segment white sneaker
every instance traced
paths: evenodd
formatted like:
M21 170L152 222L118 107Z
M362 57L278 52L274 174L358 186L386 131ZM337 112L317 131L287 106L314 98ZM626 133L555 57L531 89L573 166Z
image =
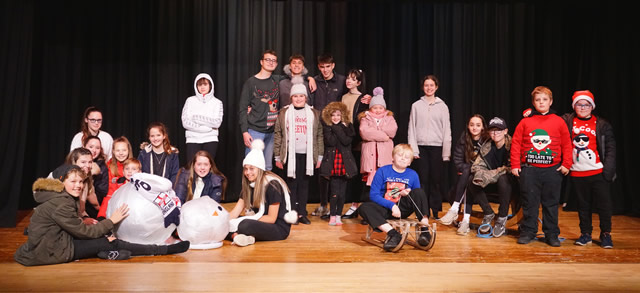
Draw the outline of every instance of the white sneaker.
M250 236L242 234L237 234L233 239L233 243L231 243L241 247L242 247L254 244L255 242L255 238L252 236Z
M463 221L459 223L459 226L457 232L458 235L465 236L470 232L469 223L470 222Z
M457 211L453 209L449 209L445 215L438 220L441 224L446 225L451 225L458 217L458 213Z

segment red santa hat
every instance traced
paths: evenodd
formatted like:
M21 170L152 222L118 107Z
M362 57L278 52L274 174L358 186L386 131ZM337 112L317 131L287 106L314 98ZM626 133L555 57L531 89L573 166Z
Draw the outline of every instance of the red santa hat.
M583 90L581 91L577 91L573 94L572 101L572 107L575 107L575 104L580 100L585 100L589 102L594 110L596 106L594 101L594 97L592 93L588 90Z

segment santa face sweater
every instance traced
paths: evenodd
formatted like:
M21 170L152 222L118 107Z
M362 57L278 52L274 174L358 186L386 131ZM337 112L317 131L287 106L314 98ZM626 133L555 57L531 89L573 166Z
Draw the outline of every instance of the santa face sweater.
M574 177L583 177L590 176L602 173L603 169L603 165L599 157L596 135L596 118L592 116L589 118L583 118L575 117L573 120L572 131L571 131L573 147L573 163L570 175Z
M572 165L572 145L568 129L563 119L553 113L548 113L544 115L534 113L533 115L522 119L516 128L513 137L511 149L511 163L513 169L521 169L522 164L526 164L532 166L542 168L552 167L558 164L570 169Z

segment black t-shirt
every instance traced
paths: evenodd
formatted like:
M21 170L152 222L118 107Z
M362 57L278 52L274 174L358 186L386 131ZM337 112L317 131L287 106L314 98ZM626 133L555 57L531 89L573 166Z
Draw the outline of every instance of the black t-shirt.
M506 148L503 144L502 148L498 149L495 144L492 141L491 146L491 150L487 155L485 158L491 170L492 169L496 169L499 167L506 165L507 161L507 157L509 154L506 150Z
M275 204L279 203L279 207L278 214L275 224L286 231L289 231L291 225L284 220L284 215L287 213L285 200L281 185L276 182L271 181L267 186L265 193L265 210L264 215L268 215L269 211L269 206ZM256 214L259 210L259 207L251 207ZM253 193L251 197L251 202L253 202Z

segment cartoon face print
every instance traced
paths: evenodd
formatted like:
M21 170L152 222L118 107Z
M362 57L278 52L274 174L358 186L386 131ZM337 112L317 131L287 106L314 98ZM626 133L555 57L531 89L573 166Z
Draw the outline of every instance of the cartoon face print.
M579 134L573 138L573 145L577 148L586 148L589 144L589 137L586 135L582 133L580 134Z
M530 134L531 138L530 140L533 146L539 151L544 149L551 143L551 139L549 135L543 130L535 130L531 133Z
M278 110L278 99L273 99L269 101L268 101L270 112L277 112Z

